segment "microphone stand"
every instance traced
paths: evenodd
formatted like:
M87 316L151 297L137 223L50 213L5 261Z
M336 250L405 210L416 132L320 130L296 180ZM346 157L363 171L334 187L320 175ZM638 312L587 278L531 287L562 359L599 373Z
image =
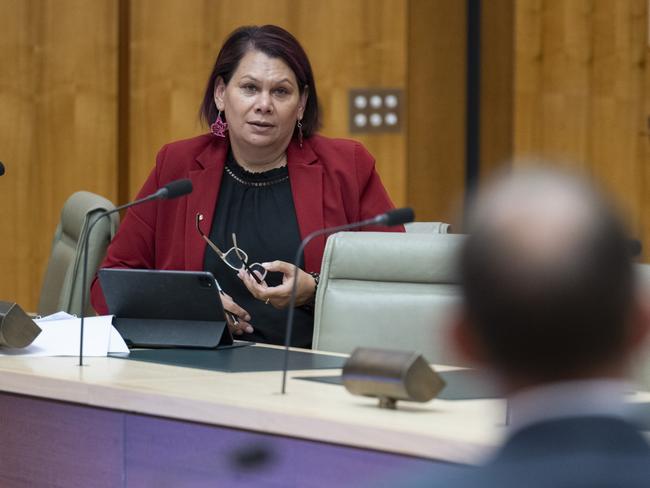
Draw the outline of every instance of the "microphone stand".
M86 305L86 281L88 262L88 255L89 237L96 223L103 218L112 214L136 205L159 199L172 199L192 192L192 185L190 179L180 179L171 182L146 197L133 201L102 213L90 224L87 232L83 238L83 252L82 287L81 310L80 335L79 366L83 366L83 349L84 327L84 317Z
M311 233L302 241L298 249L293 263L294 267L294 279L290 298L285 338L285 345L281 394L285 394L286 390L286 381L288 366L290 341L293 327L294 312L297 290L297 278L299 271L298 263L306 246L316 237L326 234L330 234L359 227L381 223L383 219L379 219L384 215L360 222L323 229L318 230Z
M142 199L131 202L117 207L111 210L101 213L90 225L83 239L83 248L82 287L80 325L80 337L79 360L79 366L83 366L83 350L84 328L84 318L87 298L86 287L86 282L88 263L88 255L89 239L91 232L96 224L103 218L132 206L161 198L164 198L158 191Z
M284 359L282 383L281 394L285 395L286 389L286 380L288 368L289 353L290 341L292 333L294 313L297 290L297 276L299 272L298 264L301 256L307 244L314 238L321 235L334 233L370 225L381 225L392 226L402 224L413 221L415 217L412 209L407 207L390 210L390 211L362 221L318 230L311 233L303 239L298 249L293 263L294 267L294 279L291 292L289 306L285 335L285 342Z

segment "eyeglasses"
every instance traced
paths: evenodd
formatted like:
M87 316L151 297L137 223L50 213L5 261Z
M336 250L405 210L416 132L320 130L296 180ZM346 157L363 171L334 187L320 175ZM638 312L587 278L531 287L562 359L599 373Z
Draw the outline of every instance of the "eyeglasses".
M238 248L235 233L232 233L233 247L224 253L207 237L200 227L200 222L204 219L203 214L196 213L196 229L204 240L228 266L237 271L244 269L256 280L258 284L261 284L267 274L267 270L259 263L247 264L248 258L246 252Z

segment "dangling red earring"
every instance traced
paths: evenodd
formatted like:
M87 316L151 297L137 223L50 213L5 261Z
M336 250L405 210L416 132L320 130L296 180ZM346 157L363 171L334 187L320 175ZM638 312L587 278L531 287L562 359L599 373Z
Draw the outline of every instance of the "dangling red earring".
M217 117L214 123L210 127L211 132L214 136L225 138L227 134L225 134L228 129L228 123L223 121L221 117L221 112L219 109Z
M303 146L303 138L302 125L300 120L298 120L297 125L298 131L298 135L299 147L302 148Z

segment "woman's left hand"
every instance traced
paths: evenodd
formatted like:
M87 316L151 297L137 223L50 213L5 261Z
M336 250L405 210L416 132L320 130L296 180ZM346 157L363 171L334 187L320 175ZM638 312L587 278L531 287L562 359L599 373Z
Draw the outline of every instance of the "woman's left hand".
M264 281L260 284L244 269L240 270L238 275L253 296L260 300L268 303L279 309L286 308L289 304L294 280L297 280L296 300L295 305L300 306L311 301L315 295L316 285L314 277L299 268L296 275L294 265L283 261L275 261L261 264L269 272L279 272L283 273L282 283L274 287L269 287Z

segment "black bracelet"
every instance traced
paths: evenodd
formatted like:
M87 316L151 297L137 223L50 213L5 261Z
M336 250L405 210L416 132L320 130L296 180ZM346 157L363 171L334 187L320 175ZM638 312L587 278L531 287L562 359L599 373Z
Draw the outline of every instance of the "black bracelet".
M308 274L310 274L314 280L315 284L314 293L314 301L315 299L315 298L319 283L320 279L320 273L316 272L308 272Z
M315 307L316 294L320 279L320 274L316 272L306 272L313 278L315 283L314 294L312 298L306 303L299 307L304 310L313 315Z

